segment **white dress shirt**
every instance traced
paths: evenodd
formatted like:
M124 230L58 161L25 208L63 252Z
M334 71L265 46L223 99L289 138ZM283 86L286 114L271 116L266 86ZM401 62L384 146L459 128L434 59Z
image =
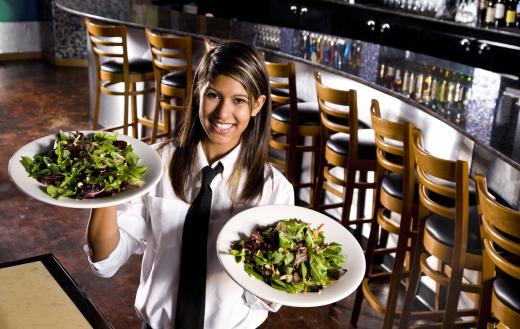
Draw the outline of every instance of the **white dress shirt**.
M90 250L85 246L93 272L103 277L112 277L133 253L143 254L140 281L135 302L135 308L143 320L155 329L174 328L174 311L176 307L183 225L186 213L190 205L178 198L172 188L169 171L169 166L174 147L169 145L157 150L161 155L163 166L163 175L159 183L145 196L118 207L118 223L120 231L120 239L116 248L106 259L92 263ZM246 329L258 327L267 317L268 311L276 311L281 306L272 304L269 306L255 296L244 290L229 277L219 262L216 253L216 240L220 230L227 220L240 211L259 205L276 204L294 204L294 196L293 187L280 172L271 167L273 177L268 179L264 185L262 196L254 202L247 204L239 204L232 210L231 194L227 183L240 150L240 145L220 160L224 167L223 173L216 176L211 184L213 195L208 237L207 268L205 310L205 328L214 329ZM202 168L209 164L199 143L193 174L189 181L188 199L193 200L200 188L200 180L197 176Z

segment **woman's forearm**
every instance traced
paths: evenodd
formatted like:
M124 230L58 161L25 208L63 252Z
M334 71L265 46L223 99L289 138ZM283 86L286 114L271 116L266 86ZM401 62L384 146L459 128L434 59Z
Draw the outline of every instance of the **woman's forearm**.
M102 260L108 257L110 254L116 247L119 242L120 235L119 234L119 229L117 223L117 208L113 206L111 207L92 209L92 210L87 230L87 243L92 252L92 259L94 262Z

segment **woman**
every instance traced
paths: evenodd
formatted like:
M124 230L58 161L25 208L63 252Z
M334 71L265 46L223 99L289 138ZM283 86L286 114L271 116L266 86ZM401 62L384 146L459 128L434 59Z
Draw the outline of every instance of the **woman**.
M230 279L218 261L215 248L217 235L227 220L240 211L254 206L270 204L294 204L293 188L283 175L268 164L268 143L270 131L271 102L268 76L263 61L251 47L239 42L229 41L218 45L204 56L195 73L192 103L187 111L179 138L173 142L158 148L163 162L164 175L158 185L144 197L119 207L93 209L87 231L87 244L85 248L94 271L98 276L109 277L114 275L133 253L143 253L140 283L134 305L148 328L174 328L175 324L184 220L189 208L200 189L202 168L209 165L213 168L223 166L223 172L215 177L211 183L213 193L207 240L207 264L205 298L205 309L202 313L204 328L256 328L267 318L267 311L276 311L278 306L269 304L248 293Z

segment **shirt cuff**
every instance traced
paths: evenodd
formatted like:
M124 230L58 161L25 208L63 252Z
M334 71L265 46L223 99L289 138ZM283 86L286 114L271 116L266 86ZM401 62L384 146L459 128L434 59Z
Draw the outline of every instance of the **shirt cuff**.
M269 304L268 304L256 296L247 291L245 291L245 295L246 303L252 310L259 310L263 311L276 312L280 309L282 305L280 304L270 302Z
M115 259L121 258L125 250L120 237L120 240L115 249L112 251L108 257L102 260L95 262L92 259L92 251L86 243L83 248L86 254L91 268L94 273L99 276L105 278L112 277L118 270L120 266L115 266Z

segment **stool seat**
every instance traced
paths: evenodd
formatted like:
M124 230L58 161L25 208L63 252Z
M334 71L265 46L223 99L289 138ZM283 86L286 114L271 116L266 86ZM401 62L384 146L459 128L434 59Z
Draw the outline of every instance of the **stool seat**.
M374 130L370 129L359 129L358 132L358 158L366 160L376 160L376 150L374 134ZM350 135L343 133L338 133L331 135L327 141L327 147L335 152L345 156L349 155L349 146Z
M290 98L290 94L288 90L279 88L272 88L271 91L272 94L278 96ZM297 102L299 103L303 103L306 101L297 97Z
M381 185L385 192L391 196L398 199L403 199L403 192L402 188L403 184L403 178L401 174L394 172L385 175L382 179ZM447 207L453 207L454 203L453 199L444 196L430 191L428 194L434 201ZM472 206L477 205L477 197L476 190L471 190L470 187L469 196L469 205ZM418 193L417 189L418 187L417 182L415 185L414 203L418 203ZM473 187L475 186L473 183Z
M298 125L320 125L320 119L319 108L318 103L314 102L306 102L302 103L297 103L298 113ZM288 123L290 122L290 105L286 104L278 107L272 110L272 115L273 119L283 122Z
M493 289L497 298L502 302L515 311L520 313L520 289L517 287L520 287L520 280L503 274L498 276L493 283Z
M187 76L187 72L185 71L176 71L164 75L161 79L161 83L168 86L179 88L186 88Z
M153 72L153 65L150 60L142 59L130 59L129 62L129 74L137 74L142 73ZM123 63L119 61L110 60L105 62L100 65L101 70L111 73L118 74L123 74Z
M454 221L442 216L434 214L430 216L426 219L425 226L426 231L432 235L437 240L441 243L452 248L454 245ZM469 208L468 224L469 222L468 231L468 235L467 252L469 253L481 255L482 251L481 239L477 207L473 206Z
M400 174L395 172L391 172L383 176L381 180L381 186L384 191L391 196L398 199L402 200L404 196L403 191L403 176ZM414 202L418 200L417 193L414 193ZM417 188L417 183L416 186Z

